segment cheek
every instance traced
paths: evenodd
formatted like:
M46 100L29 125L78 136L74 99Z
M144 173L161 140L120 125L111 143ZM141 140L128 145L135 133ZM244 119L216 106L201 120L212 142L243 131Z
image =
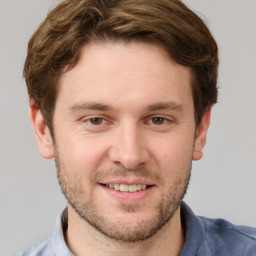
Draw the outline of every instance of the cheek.
M101 162L105 155L106 149L104 143L100 143L99 141L92 138L86 138L83 136L71 136L70 138L66 137L65 141L62 145L58 145L58 149L63 156L63 158L68 165L76 172L88 172L96 170L99 166Z
M184 165L188 165L192 161L193 147L193 136L182 136L178 135L172 137L166 138L160 142L158 140L158 142L157 146L155 146L152 154L156 161L159 168L162 172L171 173L180 172L183 167L184 169Z

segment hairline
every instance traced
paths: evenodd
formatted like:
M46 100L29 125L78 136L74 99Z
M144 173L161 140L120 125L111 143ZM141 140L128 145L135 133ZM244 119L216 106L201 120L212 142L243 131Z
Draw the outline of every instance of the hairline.
M128 45L132 43L143 43L154 46L157 46L164 50L170 60L175 62L177 64L187 68L189 72L189 77L190 81L189 82L191 90L193 103L194 115L194 119L196 127L199 125L201 120L199 121L197 120L195 104L194 99L194 92L193 94L194 88L194 82L195 84L196 80L194 77L192 68L190 66L186 66L179 63L173 58L164 45L164 44L156 40L150 40L147 38L143 39L133 38L121 38L98 37L90 39L78 49L78 56L77 61L73 64L69 66L69 64L63 67L61 74L57 77L55 79L56 92L54 106L52 110L52 114L50 118L51 119L46 121L47 125L50 129L53 129L53 122L55 111L56 104L58 99L58 95L60 90L61 84L61 80L64 74L71 70L77 66L81 59L81 56L83 51L87 45L92 44L104 45L108 43L115 43L119 42ZM52 123L49 126L48 122Z

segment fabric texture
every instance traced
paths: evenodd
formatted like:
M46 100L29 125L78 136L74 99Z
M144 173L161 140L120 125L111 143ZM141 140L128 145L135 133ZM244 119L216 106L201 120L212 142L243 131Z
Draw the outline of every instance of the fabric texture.
M256 256L256 228L241 226L237 226L223 219L212 219L196 216L188 206L183 201L181 208L182 219L184 220L186 229L185 243L180 256ZM28 249L12 256L73 256L66 244L64 239L63 232L67 227L67 210L65 209L58 217L54 231L44 239L38 243L32 246Z

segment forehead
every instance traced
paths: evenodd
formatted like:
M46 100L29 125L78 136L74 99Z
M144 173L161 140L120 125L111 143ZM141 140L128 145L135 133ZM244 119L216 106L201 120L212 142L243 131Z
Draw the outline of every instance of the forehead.
M64 97L66 101L74 100L82 102L85 101L93 101L116 104L129 100L134 102L147 104L147 99L152 105L152 100L158 102L161 100L170 102L174 100L177 102L192 99L192 92L190 82L191 78L190 69L175 62L161 46L154 44L135 42L128 43L122 42L91 42L83 47L79 61L75 67L63 74L60 80L60 86L57 100Z
M173 69L174 72L181 71L190 75L190 69L180 65L173 60L170 55L164 48L164 47L158 44L134 41L130 42L120 40L118 41L93 41L82 47L79 61L73 69L77 70L86 66L88 71L87 75L93 74L89 72L97 69L103 71L103 74L109 74L109 72L127 72L131 71L134 72L136 68L138 73L147 71L149 73L170 73Z

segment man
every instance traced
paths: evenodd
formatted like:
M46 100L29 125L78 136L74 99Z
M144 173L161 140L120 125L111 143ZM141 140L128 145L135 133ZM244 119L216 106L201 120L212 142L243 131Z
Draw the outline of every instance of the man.
M41 155L45 158L55 158L59 181L64 195L67 199L68 206L58 218L54 232L40 242L19 255L176 255L256 255L256 229L236 226L224 220L213 220L195 216L189 207L182 201L189 182L192 161L201 159L210 120L211 107L217 100L217 81L218 51L217 46L210 32L201 19L179 0L65 0L49 13L46 19L31 38L24 70L30 101L30 115Z

